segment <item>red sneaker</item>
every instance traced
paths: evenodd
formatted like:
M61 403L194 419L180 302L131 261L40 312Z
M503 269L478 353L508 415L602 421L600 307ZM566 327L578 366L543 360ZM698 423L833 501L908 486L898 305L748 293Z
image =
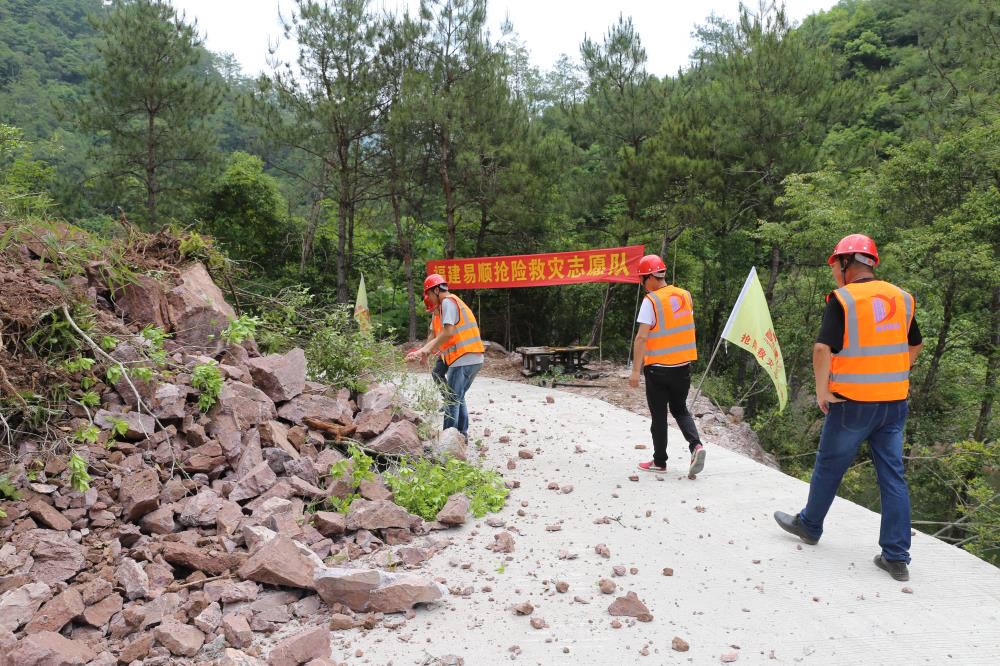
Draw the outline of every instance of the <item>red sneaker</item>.
M648 461L650 462L639 463L638 468L644 471L651 472L655 472L662 473L667 471L666 465L660 466L655 465L653 461Z

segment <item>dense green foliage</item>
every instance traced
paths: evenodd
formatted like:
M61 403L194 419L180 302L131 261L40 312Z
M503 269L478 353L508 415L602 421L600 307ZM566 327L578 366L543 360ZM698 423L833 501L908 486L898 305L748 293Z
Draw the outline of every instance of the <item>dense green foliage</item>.
M285 32L299 43L299 57L250 83L229 58L205 52L196 28L154 0L118 1L105 8L98 0L0 0L0 214L60 215L100 231L121 205L132 220L150 223L148 178L120 178L109 150L126 124L87 125L79 100L108 100L151 71L124 73L107 64L120 21L143 14L142 34L163 35L185 56L167 80L202 95L197 119L168 113L157 127L200 156L167 178L156 216L208 233L245 270L240 287L259 322L256 337L266 350L304 343L316 372L333 381L385 366L389 347L356 332L345 309L363 271L379 336L421 337L419 286L426 258L554 251L640 242L664 255L674 280L691 291L696 304L699 352L708 358L750 265L758 266L789 372L790 404L780 415L765 377L743 352L721 354L705 388L718 402L743 404L766 446L792 474L808 475L822 417L812 401L811 349L831 280L824 259L837 238L849 232L870 233L882 249L880 275L914 292L926 349L915 369L906 456L919 526L994 560L1000 557L996 402L1000 362L1000 18L993 0L847 0L792 27L778 7L744 11L737 22L707 18L688 66L675 75L648 72L641 36L654 39L656 26L635 25L624 16L602 38L582 40L579 65L565 57L544 73L530 66L526 48L513 34L488 35L484 0L424 0L416 16L384 16L365 0L295 0ZM487 337L510 346L594 341L608 357L626 358L636 301L633 288L584 284L575 287L485 291L467 295ZM842 492L876 508L873 473L863 457Z
M470 501L470 509L474 517L481 518L489 512L499 511L503 506L508 493L502 478L497 472L483 469L455 458L449 458L442 463L424 458L413 461L404 461L397 470L385 476L386 482L394 494L394 501L411 512L429 521L434 520L451 495L463 492Z

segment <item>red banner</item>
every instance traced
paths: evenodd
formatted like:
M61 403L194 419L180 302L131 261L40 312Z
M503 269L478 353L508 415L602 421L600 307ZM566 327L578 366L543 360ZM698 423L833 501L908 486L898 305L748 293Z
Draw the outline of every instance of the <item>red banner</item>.
M445 278L450 289L480 289L547 286L591 282L639 282L637 262L643 256L644 245L554 253L427 261L427 273L438 273Z

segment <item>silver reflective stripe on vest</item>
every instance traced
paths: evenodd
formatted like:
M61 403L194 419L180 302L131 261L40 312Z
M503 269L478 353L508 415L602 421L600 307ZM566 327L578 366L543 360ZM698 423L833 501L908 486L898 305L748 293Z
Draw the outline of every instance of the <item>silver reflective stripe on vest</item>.
M696 343L687 343L685 344L654 350L652 355L656 356L684 351L694 349L696 349Z
M648 335L649 338L656 338L675 334L686 331L695 329L694 322L686 324L659 330Z
M842 358L847 357L863 357L878 356L901 353L907 353L909 349L908 343L899 343L897 344L881 345L869 346L861 348L846 348L835 355Z
M908 353L909 345L905 343L861 347L859 339L859 326L856 307L856 302L847 288L843 287L836 291L841 295L845 308L845 324L848 341L848 346L837 352L835 356L847 358L880 356L889 354ZM906 313L906 324L909 325L912 308L912 296L899 289L903 297Z
M481 338L477 336L464 341L458 344L441 350L445 355L449 354L460 349L481 341Z
M661 300L652 293L649 297L653 304L656 317L656 326L661 327L663 326L665 319ZM652 336L658 335L656 333L649 334Z
M455 335L475 327L476 323L470 322L463 325L456 327L455 331L454 331L453 335Z
M851 350L860 351L859 330L855 300L845 286L837 290L837 293L841 295L845 308L845 323L848 341L847 349L844 349L836 355L844 356L846 351Z
M900 372L875 373L871 374L831 374L830 378L832 382L858 384L872 384L889 383L907 381L909 377L909 371L904 371Z

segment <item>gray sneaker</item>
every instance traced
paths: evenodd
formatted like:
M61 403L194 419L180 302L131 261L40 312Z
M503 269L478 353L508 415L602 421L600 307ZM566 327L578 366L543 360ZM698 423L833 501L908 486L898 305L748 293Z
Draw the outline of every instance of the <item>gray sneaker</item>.
M900 561L894 561L886 560L881 553L876 555L873 561L876 566L885 571L894 579L898 581L908 581L909 577L908 568L906 562Z
M779 526L787 532L799 537L804 543L815 546L818 542L818 538L811 537L805 530L801 523L797 514L793 516L784 512L776 511L774 517Z

